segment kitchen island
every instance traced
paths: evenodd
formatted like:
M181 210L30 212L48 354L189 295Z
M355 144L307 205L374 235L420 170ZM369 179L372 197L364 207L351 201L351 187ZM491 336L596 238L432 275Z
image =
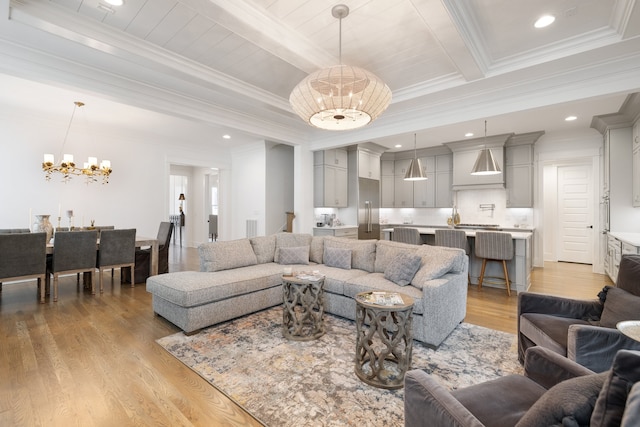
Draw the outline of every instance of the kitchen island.
M532 246L532 242L533 230L527 228L526 231L507 231L512 235L514 248L514 258L506 263L511 283L511 290L515 290L518 293L528 290L531 284L531 272L533 264L532 259L533 255ZM469 243L469 271L470 279L472 284L477 284L480 274L482 264L482 260L475 255L475 235L476 231L493 231L485 229L464 229ZM435 233L436 227L422 227L413 227L418 229L425 244L435 245ZM488 262L486 268L485 277L503 277L502 264L497 262ZM393 232L393 228L385 228L382 230L384 239L390 240ZM486 283L482 286L493 287L501 286ZM412 227L411 225L402 225L405 227Z

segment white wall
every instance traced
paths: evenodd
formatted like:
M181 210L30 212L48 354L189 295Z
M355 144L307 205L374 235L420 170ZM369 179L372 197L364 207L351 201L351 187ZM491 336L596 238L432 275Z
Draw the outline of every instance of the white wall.
M74 121L67 140L65 152L74 154L76 162L83 163L89 155L111 160L113 172L108 185L97 183L86 185L81 177L75 177L65 185L57 175L50 182L46 182L41 166L44 153L53 153L58 158L69 119L52 118L29 111L0 106L0 142L2 149L0 160L0 173L3 183L0 187L0 228L20 228L29 226L29 210L34 214L50 214L55 225L59 205L63 213L71 208L76 216L74 226L89 225L91 218L99 225L113 225L120 228L131 227L137 229L140 235L156 236L159 222L168 220L169 164L176 164L228 168L231 163L229 150L212 149L200 127L194 125L194 133L175 139L156 133L151 129L132 130L105 125L85 126ZM64 217L61 226L69 225Z
M268 235L282 231L286 229L286 212L290 212L294 210L294 147L278 143L266 142L266 175L265 180L266 184L265 229L265 234Z
M232 240L246 237L246 222L249 218L258 221L257 235L265 235L265 223L266 213L265 209L266 195L266 184L265 180L266 170L266 146L264 141L233 150L232 157L231 183L232 189L231 199L232 211L232 223L229 235L221 233L220 239L225 240Z

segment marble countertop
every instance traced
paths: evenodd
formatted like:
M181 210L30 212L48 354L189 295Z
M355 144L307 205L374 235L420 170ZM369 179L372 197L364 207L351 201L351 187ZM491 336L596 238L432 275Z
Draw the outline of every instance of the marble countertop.
M441 229L450 227L447 225L434 225L412 224L386 223L388 224L381 224L381 228L405 227L426 228ZM529 227L503 226L499 226L497 231L516 232L534 232L536 228ZM472 230L474 231L480 229L459 228L466 231L468 230Z
M358 228L358 226L356 225L340 225L336 226L325 226L319 227L315 226L312 228L317 229L341 229Z
M614 237L619 240L637 247L640 247L640 233L624 232L611 232L611 230L608 234Z
M513 239L526 239L531 237L532 235L531 231L518 231L516 232L510 232ZM435 235L436 228L430 227L413 227L418 229L421 234L428 234ZM487 231L485 230L464 229L465 233L466 233L467 237L475 237L476 231ZM385 232L393 232L393 228L383 228L382 231ZM439 228L445 228L443 227L436 227Z

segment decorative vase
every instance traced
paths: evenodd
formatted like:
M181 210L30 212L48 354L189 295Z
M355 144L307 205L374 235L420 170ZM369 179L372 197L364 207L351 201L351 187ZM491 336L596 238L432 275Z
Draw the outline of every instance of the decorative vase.
M50 215L36 215L36 220L32 227L32 232L46 232L46 241L49 242L53 236L53 227L49 220Z

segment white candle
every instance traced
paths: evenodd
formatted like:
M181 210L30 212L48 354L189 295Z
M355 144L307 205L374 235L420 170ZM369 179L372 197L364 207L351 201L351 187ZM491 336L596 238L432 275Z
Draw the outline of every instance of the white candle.
M61 205L59 202L58 217L61 217Z
M29 228L31 232L32 230L32 208L30 208L29 211L29 217L28 228Z

